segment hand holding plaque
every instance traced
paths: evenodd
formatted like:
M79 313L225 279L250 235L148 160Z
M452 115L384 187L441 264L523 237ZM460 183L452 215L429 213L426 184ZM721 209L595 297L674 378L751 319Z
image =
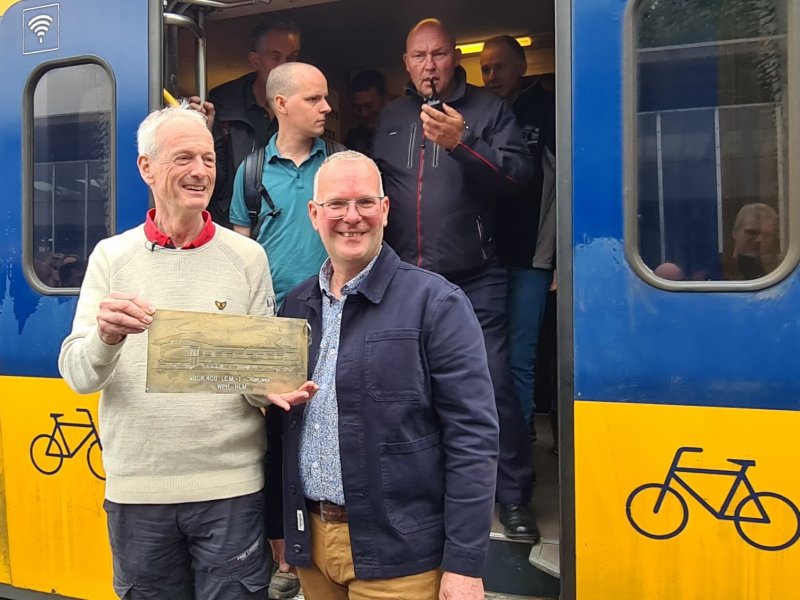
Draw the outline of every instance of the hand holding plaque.
M298 401L290 392L314 394L316 386L307 380L308 345L308 328L306 320L274 317L258 317L246 315L228 315L183 311L157 310L149 329L146 390L150 392L204 392L279 395L274 402L285 409Z

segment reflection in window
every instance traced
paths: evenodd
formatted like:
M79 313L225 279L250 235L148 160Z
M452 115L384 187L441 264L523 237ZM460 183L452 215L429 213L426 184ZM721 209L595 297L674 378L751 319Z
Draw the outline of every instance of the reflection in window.
M97 242L112 233L110 192L111 134L113 91L110 75L100 65L89 63L56 68L48 71L39 80L33 93L32 244L33 269L37 277L45 286L57 288L80 288L89 255Z
M637 11L637 147L639 251L646 265L662 278L674 280L739 280L760 278L776 268L786 247L788 161L786 91L787 78L786 3L779 0L642 0Z

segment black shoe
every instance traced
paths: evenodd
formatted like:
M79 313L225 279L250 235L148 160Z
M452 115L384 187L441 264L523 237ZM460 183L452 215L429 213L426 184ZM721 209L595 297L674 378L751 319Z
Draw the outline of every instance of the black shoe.
M540 533L531 510L527 506L519 504L501 504L499 512L500 521L504 527L504 533L509 539L534 543L540 539Z

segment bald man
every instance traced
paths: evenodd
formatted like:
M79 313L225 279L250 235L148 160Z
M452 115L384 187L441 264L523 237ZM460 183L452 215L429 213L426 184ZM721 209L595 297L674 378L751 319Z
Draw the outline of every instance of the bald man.
M436 19L427 19L414 26L408 34L403 60L410 79L405 95L388 104L381 114L374 142L374 152L391 205L386 240L403 260L438 273L464 290L480 322L485 341L500 426L500 448L496 494L506 535L517 540L535 542L540 536L530 508L533 475L525 419L515 393L509 365L508 318L506 309L508 272L497 260L495 222L501 193L519 194L534 169L510 105L490 92L468 84L452 34Z

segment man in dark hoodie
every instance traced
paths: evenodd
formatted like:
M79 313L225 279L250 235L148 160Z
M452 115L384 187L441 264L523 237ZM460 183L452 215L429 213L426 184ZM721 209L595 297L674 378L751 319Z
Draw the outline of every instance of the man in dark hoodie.
M407 37L404 62L411 79L405 95L388 104L380 116L374 143L374 157L379 166L391 205L386 240L404 261L441 274L465 291L480 322L485 341L500 426L500 448L496 494L500 507L500 517L508 537L528 541L538 541L539 533L529 507L532 489L532 472L525 421L515 394L508 363L508 328L506 312L507 272L497 263L493 230L499 192L516 193L531 176L532 165L512 111L500 98L467 83L454 39L439 20L425 19L413 27Z

